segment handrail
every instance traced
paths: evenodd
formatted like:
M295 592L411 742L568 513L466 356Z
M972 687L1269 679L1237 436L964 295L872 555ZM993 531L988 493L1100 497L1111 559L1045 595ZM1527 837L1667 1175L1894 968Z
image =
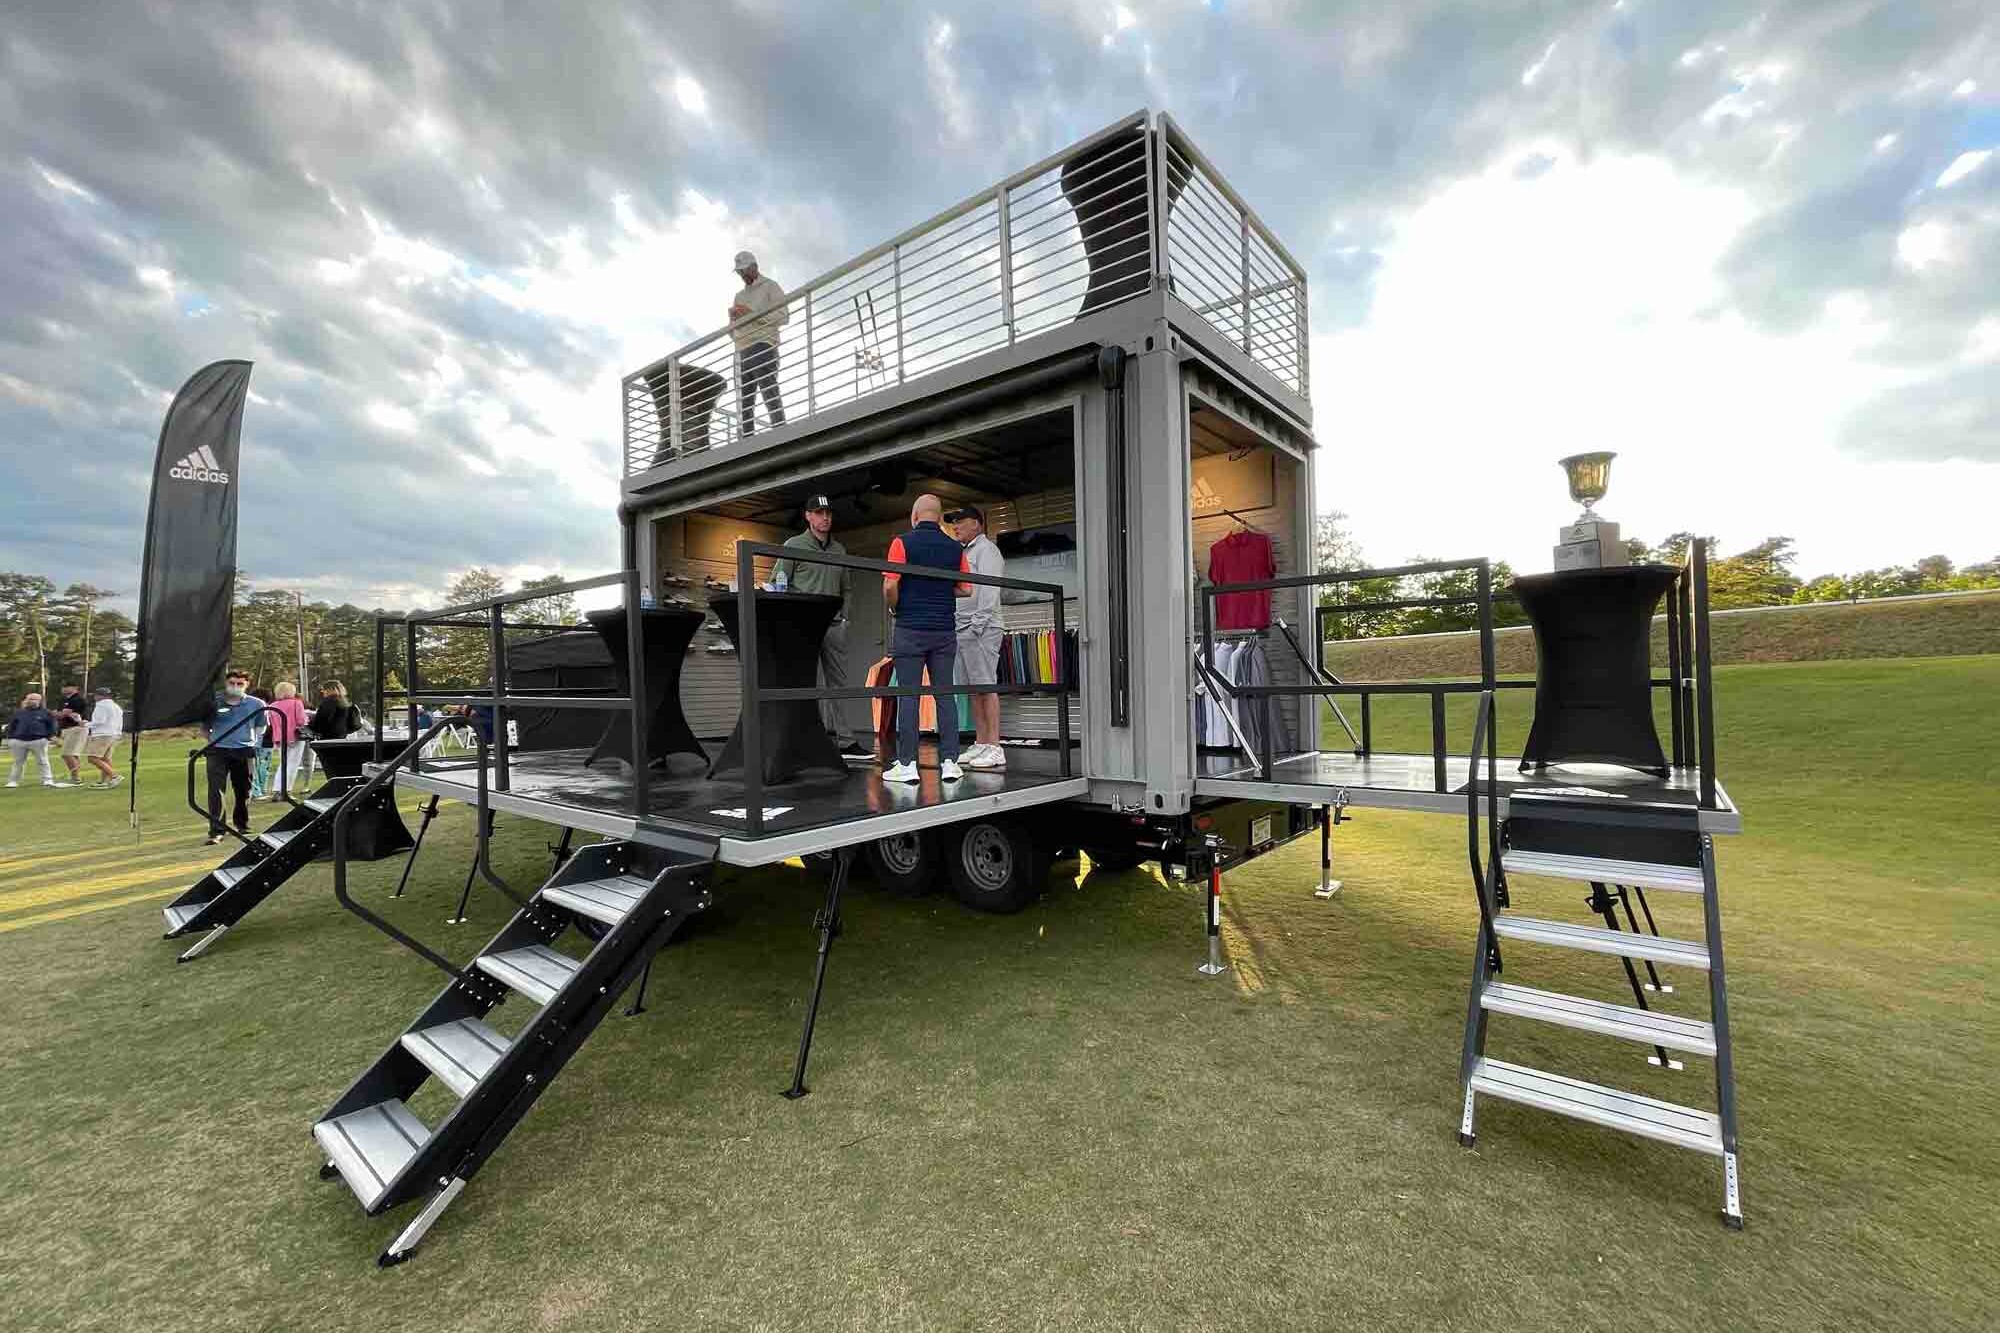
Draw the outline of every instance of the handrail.
M211 737L202 747L190 751L187 772L186 800L191 810L208 822L212 831L217 821L216 815L198 805L195 796L195 769L197 760L221 747L220 742L246 724L268 713L275 714L280 721L279 762L280 796L289 804L296 805L288 790L288 749L291 739L289 730L290 720L283 712L268 704L260 704L257 710L237 719L219 735ZM254 840L221 820L226 831L247 845Z
M755 561L758 556L858 570L1019 590L1050 595L1054 633L1060 645L1066 630L1064 611L1065 590L1058 584L886 561L741 540L736 543L739 605L737 633L742 695L741 727L744 762L744 815L747 836L760 836L763 829L763 757L761 745L761 703L805 699L889 698L981 694L1053 694L1057 698L1059 770L1065 780L1073 775L1070 736L1069 692L1081 682L1069 680L1019 685L944 685L928 684L832 689L766 689L759 683Z
M1499 872L1497 765L1487 745L1489 726L1497 733L1495 711L1497 695L1490 690L1482 693L1476 715L1469 757L1467 790L1468 852L1484 937L1488 943L1491 972L1498 973L1501 969L1500 948L1494 926L1495 908L1490 897ZM1486 864L1482 868L1479 844L1479 810L1482 785L1478 779L1478 766L1482 750L1486 750L1487 780L1483 785L1486 799L1489 854Z
M334 894L340 905L461 982L478 987L484 984L468 969L464 969L350 898L346 881L346 829L354 810L393 778L394 773L452 722L442 720L414 739L392 759L382 765L357 788L344 796L335 817L332 833ZM486 780L487 742L473 733L478 754L476 816L476 868L481 876L523 909L528 904L491 869L489 854L488 798Z
M1472 569L1478 575L1476 592L1436 599L1403 599L1385 605L1439 601L1474 604L1480 608L1482 667L1478 682L1405 682L1344 684L1330 678L1319 661L1300 656L1314 682L1300 685L1229 686L1230 695L1251 699L1294 696L1327 697L1352 694L1362 698L1362 731L1355 754L1364 758L1369 752L1371 736L1370 697L1379 694L1422 694L1431 697L1433 775L1435 791L1446 792L1448 779L1444 700L1448 694L1493 691L1497 686L1491 627L1491 564L1486 558L1420 562L1386 569L1339 570L1199 587L1201 658L1214 661L1214 608L1217 597L1235 593L1305 588L1391 577ZM1269 744L1262 754L1252 754L1264 781L1273 779L1274 755ZM1322 605L1315 607L1315 649L1323 648L1323 616L1339 608ZM1356 739L1344 716L1340 719L1351 740Z

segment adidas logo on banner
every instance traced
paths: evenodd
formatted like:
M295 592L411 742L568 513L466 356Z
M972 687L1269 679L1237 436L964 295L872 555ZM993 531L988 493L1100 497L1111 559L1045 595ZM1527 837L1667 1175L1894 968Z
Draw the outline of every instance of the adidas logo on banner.
M172 478L227 485L231 479L229 473L224 471L208 447L204 445L171 467L168 472Z

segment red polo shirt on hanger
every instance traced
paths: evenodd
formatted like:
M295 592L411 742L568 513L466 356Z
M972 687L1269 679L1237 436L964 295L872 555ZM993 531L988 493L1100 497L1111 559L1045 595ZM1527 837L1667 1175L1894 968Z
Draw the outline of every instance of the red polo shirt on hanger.
M1271 579L1277 577L1272 540L1267 534L1239 528L1210 547L1208 578L1215 585ZM1271 624L1271 592L1267 591L1226 593L1216 597L1215 626L1218 630L1263 629Z

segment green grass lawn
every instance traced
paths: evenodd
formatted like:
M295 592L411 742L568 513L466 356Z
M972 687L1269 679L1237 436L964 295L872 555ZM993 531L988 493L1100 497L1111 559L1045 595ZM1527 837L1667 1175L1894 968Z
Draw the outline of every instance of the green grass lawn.
M0 1238L0 1327L85 1329L568 1328L1974 1329L1994 1327L2000 1254L2000 1028L1990 1011L2000 930L1992 730L2000 657L1729 667L1717 672L1725 784L1745 811L1746 835L1723 843L1722 884L1737 1052L1747 1232L1722 1228L1714 1160L1496 1103L1483 1104L1477 1151L1456 1146L1458 1056L1475 914L1456 820L1362 810L1338 835L1339 898L1315 902L1316 846L1303 842L1234 873L1225 884L1229 977L1201 979L1200 894L1146 873L1057 875L1041 903L1010 919L857 891L836 951L807 1100L781 1100L812 962L815 886L797 869L729 875L708 918L661 957L645 1016L606 1022L406 1265L379 1272L371 1260L408 1215L365 1220L342 1184L317 1182L310 1124L436 990L436 974L335 905L325 866L304 873L195 964L176 968L157 910L205 851L181 800L173 748L154 746L136 844L120 792L0 792ZM402 900L388 901L398 863L359 867L356 894L411 931L467 957L503 917L496 893L475 890L473 925L445 927L470 852L468 813L448 807ZM1626 1044L1495 1019L1494 1054L1704 1106L1713 1095L1706 1061L1670 1075ZM1615 963L1518 949L1507 956L1520 981L1619 999ZM550 829L501 818L498 866L518 886L541 878ZM1517 881L1523 909L1581 919L1580 886ZM1669 935L1696 932L1694 904L1655 902ZM1699 979L1684 977L1679 1011L1706 1015ZM1382 711L1381 742L1424 723Z

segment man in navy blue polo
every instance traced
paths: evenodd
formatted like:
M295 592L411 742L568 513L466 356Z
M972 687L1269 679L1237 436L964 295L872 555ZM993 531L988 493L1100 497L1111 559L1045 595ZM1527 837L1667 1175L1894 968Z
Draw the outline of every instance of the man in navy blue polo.
M896 623L890 643L898 686L920 685L927 668L932 686L953 685L956 653L955 598L971 595L971 585L947 578L888 575L883 578L885 598ZM942 506L937 496L925 493L917 498L911 512L912 530L892 540L886 559L890 562L957 572L969 572L962 546L941 528ZM919 697L897 698L897 761L884 772L884 781L918 783ZM941 779L948 782L960 779L958 712L955 694L935 694Z

